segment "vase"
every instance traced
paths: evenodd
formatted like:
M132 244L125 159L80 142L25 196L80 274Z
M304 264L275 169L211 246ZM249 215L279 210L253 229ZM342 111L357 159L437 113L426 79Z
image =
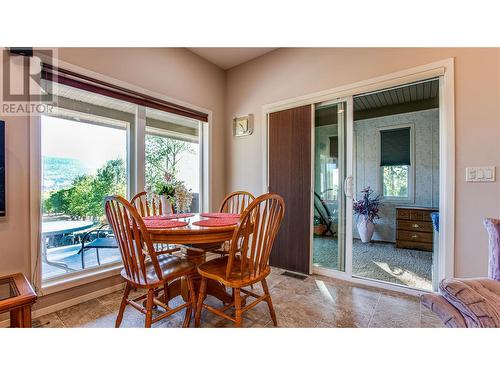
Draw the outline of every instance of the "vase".
M359 221L358 220L357 226L358 232L363 243L367 243L371 241L374 231L375 226L373 222L365 217L363 217L363 219Z
M165 215L173 213L172 210L172 205L171 201L168 196L162 195L159 196L162 208L162 214Z

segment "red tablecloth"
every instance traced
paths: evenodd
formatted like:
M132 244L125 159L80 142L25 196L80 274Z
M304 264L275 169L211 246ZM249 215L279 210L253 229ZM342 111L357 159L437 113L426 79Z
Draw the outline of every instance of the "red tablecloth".
M193 225L208 227L214 227L231 226L237 224L239 220L238 218L210 218L210 219L193 222Z
M194 216L194 214L190 213L182 213L177 214L171 214L161 215L149 216L143 217L143 220L170 220L175 219L186 218Z
M236 219L234 218L238 219L240 216L239 214L229 213L213 212L215 213L203 213L199 215L201 216L211 218L222 218L226 219L227 218Z
M188 225L188 222L171 220L167 220L161 219L163 220L145 220L144 222L147 228L157 228L155 229L169 228L182 227Z

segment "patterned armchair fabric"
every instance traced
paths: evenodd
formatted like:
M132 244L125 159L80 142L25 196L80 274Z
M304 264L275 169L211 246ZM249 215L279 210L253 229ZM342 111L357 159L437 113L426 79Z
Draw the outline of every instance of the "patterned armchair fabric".
M490 250L489 257L489 267L488 278L495 280L500 281L500 219L495 219L489 218L484 220L484 224L488 232L489 236L489 246Z
M489 235L489 265L488 278L460 279L448 279L442 280L439 286L441 295L435 294L423 294L422 303L439 316L447 327L469 327L473 328L486 327L500 327L500 219L485 219L484 223Z

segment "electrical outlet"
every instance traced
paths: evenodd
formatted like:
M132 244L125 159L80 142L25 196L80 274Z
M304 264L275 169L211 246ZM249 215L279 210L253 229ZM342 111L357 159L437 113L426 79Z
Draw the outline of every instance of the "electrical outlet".
M495 166L489 166L487 167L466 167L466 182L495 182Z

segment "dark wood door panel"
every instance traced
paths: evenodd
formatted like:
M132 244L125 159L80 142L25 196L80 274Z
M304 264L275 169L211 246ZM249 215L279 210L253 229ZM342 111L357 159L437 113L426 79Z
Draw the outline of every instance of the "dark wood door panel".
M271 265L297 272L309 273L310 257L310 232L311 160L311 107L310 105L269 114L269 191L278 193L284 198L286 205L285 216L274 245L270 261Z

